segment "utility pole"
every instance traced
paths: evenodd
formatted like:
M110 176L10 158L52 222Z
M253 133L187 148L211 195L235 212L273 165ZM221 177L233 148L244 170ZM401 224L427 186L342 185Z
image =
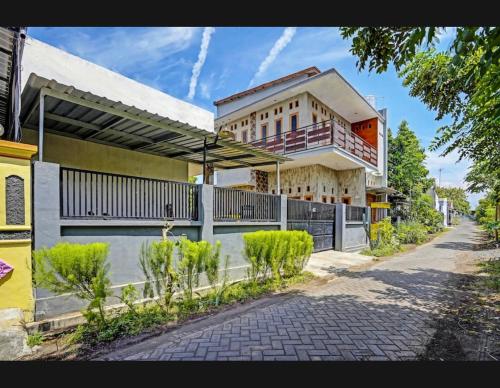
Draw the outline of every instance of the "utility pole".
M442 168L439 168L439 178L438 185L440 188L441 184L441 176Z

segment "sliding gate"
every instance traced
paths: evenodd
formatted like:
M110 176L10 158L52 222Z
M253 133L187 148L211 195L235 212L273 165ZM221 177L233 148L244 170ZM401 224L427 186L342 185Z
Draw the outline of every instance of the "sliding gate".
M334 240L335 230L335 205L323 203L299 200L287 199L287 230L304 230L308 232L313 236L314 242L314 252L334 249L335 239Z

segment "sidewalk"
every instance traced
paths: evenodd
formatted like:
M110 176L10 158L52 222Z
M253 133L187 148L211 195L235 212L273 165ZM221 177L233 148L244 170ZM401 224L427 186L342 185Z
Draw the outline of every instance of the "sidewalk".
M351 252L342 252L330 250L314 253L313 253L305 269L307 271L309 271L318 276L322 277L342 272L354 266L370 263L374 257L370 256L366 256L359 253Z

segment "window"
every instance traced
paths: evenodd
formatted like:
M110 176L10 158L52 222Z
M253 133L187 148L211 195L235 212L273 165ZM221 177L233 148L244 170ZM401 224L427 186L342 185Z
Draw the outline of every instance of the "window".
M292 189L290 187L289 189L289 194L293 193L292 192Z
M307 192L310 192L310 187L308 184L307 188Z
M312 108L316 107L315 106L315 102L313 100L312 102Z
M299 102L297 99L295 102L295 107L298 107L299 106Z
M278 110L276 107L274 110L274 114L277 115L278 114Z
M318 105L316 102L315 104L315 108L317 111L318 107Z
M248 125L248 120L249 119L245 120L245 125Z
M234 127L234 129L237 129L237 124L235 122Z
M304 198L304 200L308 201L312 201L313 200L313 196L311 195L305 195Z
M298 187L297 190L298 193L302 192L301 191L301 187Z
M247 143L248 141L247 135L247 131L245 130L246 131L242 131L242 141L243 143Z
M261 113L260 119L263 120L264 119L264 115L262 114Z
M293 109L293 104L291 101L289 104L289 108L290 110Z
M261 126L261 137L264 144L265 144L267 139L266 140L267 136L267 124L265 124Z
M317 123L317 116L314 112L312 115L312 121L314 124Z
M242 128L244 125L244 121L242 121L241 124Z
M282 113L283 109L282 107L279 107L279 113Z
M326 192L326 186L323 186L323 192Z
M346 193L344 194L348 194L348 188L345 188L344 192Z
M351 197L342 197L342 203L349 205L351 204Z
M336 197L332 196L330 198L330 203L333 204L335 203L335 198Z
M290 118L290 128L293 132L294 131L297 129L298 121L298 115L296 114L292 114Z
M334 189L333 187L331 191L332 193L333 195L334 193Z
M275 194L275 190L273 188L272 192L273 196Z
M322 201L323 203L327 203L327 196L325 195L322 196Z
M283 194L283 189L280 189L280 194Z
M265 113L265 117L267 120L268 116L268 112Z
M275 132L276 138L277 138L281 139L282 119L277 119L279 120L275 120Z
M233 129L233 125L231 125L230 128L231 132Z

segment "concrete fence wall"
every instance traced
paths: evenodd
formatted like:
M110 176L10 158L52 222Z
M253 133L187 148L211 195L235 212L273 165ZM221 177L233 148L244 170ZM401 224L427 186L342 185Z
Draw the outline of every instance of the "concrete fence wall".
M54 246L59 240L78 243L105 242L110 244L109 258L112 287L114 294L118 296L125 285L132 283L141 291L145 279L138 265L141 245L147 241L161 240L164 221L127 219L113 220L63 219L60 215L59 184L60 172L58 163L34 162L34 182L33 189L34 201L33 214L34 236L34 249ZM202 185L201 190L198 221L174 221L174 226L171 231L175 240L183 236L195 241L203 240L213 243L221 241L223 257L229 256L229 277L234 280L245 278L248 265L243 254L243 233L261 230L287 230L287 195L280 195L280 217L278 222L213 222L214 187L210 185ZM40 320L71 312L79 311L84 305L71 295L57 296L44 289L38 288L35 291L35 319ZM336 212L335 250L355 250L364 247L367 243L362 223L345 223L345 204L337 204ZM109 298L109 304L118 304L118 298ZM207 285L203 279L201 286Z

